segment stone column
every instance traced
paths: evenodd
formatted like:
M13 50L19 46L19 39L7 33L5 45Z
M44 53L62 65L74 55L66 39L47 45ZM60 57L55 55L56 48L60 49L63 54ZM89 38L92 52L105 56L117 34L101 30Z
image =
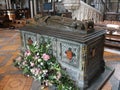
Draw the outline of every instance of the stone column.
M11 0L8 0L9 9L12 9L11 2Z
M31 18L33 18L33 12L34 14L33 9L33 2L34 1L30 0L30 6Z
M38 14L37 13L36 2L36 0L34 0L34 15Z
M5 0L6 5L6 9L12 9L11 2L11 0Z
M40 10L42 15L44 15L43 4L43 0L40 0Z

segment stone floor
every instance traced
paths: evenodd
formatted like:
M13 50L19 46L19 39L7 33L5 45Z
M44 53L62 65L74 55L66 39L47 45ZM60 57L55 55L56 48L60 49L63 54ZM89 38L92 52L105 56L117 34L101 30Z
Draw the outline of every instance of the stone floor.
M0 90L30 90L30 87L32 82L32 78L28 78L21 74L21 73L18 69L14 67L13 63L13 59L16 58L20 51L21 44L20 39L20 35L19 31L10 30L4 29L0 29Z
M29 77L29 78L25 76L15 67L14 67L13 63L13 59L17 57L20 53L21 45L21 40L19 30L0 29L0 90L32 90L30 89L33 81L33 79ZM120 70L116 68L119 68L120 66L120 54L113 53L106 51L105 50L104 55L105 61L112 65L116 69L115 72L105 85L103 86L102 90L118 90L120 78L119 80L120 73Z

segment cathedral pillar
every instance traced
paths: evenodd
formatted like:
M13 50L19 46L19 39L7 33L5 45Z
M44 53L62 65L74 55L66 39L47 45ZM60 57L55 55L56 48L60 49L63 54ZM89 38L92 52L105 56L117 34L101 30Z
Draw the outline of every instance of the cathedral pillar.
M8 0L9 9L12 9L11 2L11 0Z
M31 17L32 19L34 14L32 13L34 13L33 10L33 0L30 0L30 9Z
M34 0L34 15L38 14L37 13L37 9L36 7L37 3L36 5L36 0Z

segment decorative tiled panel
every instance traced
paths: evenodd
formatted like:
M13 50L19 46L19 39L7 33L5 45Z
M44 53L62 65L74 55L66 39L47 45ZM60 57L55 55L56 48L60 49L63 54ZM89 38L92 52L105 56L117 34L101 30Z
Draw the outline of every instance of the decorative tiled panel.
M79 75L78 71L74 70L76 69L70 68L66 68L67 73L69 74L72 80L78 81L78 77Z
M27 47L28 46L26 45L31 44L37 41L37 34L35 33L27 32L23 31L25 32L22 32L23 44L26 49Z
M44 35L40 35L39 33L38 38L39 43L51 41L52 37L51 37Z
M52 46L51 50L54 56L56 56L57 49L56 46L57 48L56 42L56 38L44 35L37 34L39 35L37 35L38 38L38 42L41 43L42 42L46 42L50 41L52 45Z
M52 41L52 45L53 55L57 57L57 38L53 38Z
M57 42L58 46L57 44L58 48L58 56L59 60L67 64L71 65L75 67L79 67L79 61L80 49L80 45L78 43L72 42L65 40L58 40Z
M86 71L85 70L86 65L85 67L86 64L84 64L88 62L87 57L87 51L88 53L87 48L88 46L85 44L83 44L79 47L81 48L80 53L81 53L80 56L80 71L82 72Z

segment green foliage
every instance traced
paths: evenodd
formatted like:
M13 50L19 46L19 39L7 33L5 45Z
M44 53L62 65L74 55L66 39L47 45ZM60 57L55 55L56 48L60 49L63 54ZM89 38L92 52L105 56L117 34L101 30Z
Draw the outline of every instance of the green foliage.
M21 70L22 70L23 74L25 74L27 76L32 76L34 79L39 80L40 80L43 85L46 86L52 85L56 85L57 89L60 90L78 90L78 87L76 87L75 83L66 72L66 71L62 69L62 68L55 56L53 56L52 52L51 54L52 47L51 42L48 40L46 43L44 40L44 42L37 44L39 43L35 43L28 45L28 49L22 52L22 53L23 54L14 60L14 65L17 67Z

